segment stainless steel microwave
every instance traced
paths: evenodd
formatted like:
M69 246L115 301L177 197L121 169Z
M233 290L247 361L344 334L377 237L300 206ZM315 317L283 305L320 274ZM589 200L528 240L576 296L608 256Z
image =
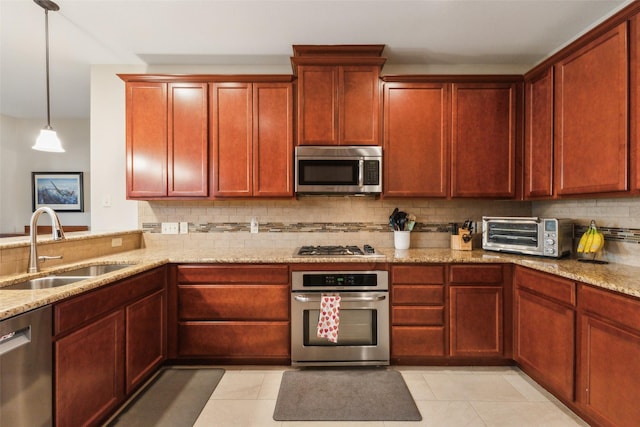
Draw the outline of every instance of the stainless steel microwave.
M378 194L382 192L382 148L378 146L297 146L295 150L295 190L297 194Z
M483 217L482 246L485 250L497 251L558 258L570 254L573 246L573 223L566 219L527 217Z

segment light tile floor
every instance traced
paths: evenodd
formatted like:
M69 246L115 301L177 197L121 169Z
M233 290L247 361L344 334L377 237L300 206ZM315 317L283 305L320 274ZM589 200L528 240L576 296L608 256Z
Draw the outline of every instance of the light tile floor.
M423 417L422 422L282 422L273 420L273 414L283 372L291 367L225 367L226 372L196 422L194 427L295 427L304 426L323 427L327 426L416 427L535 427L572 427L588 425L516 367L390 367L400 371Z

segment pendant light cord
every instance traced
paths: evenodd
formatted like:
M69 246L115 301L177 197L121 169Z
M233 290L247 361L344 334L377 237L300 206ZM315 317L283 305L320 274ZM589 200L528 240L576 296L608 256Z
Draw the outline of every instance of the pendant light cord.
M48 9L45 8L45 29L46 51L46 78L47 112L47 129L51 129L50 120L50 88L49 79L50 81L49 74L49 37L48 14Z

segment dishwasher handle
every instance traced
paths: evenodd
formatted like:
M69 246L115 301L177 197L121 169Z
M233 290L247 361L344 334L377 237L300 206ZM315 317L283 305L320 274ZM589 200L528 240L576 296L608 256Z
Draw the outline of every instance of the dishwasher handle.
M31 341L31 325L28 326L11 332L10 332L0 337L0 357L19 348L30 343Z

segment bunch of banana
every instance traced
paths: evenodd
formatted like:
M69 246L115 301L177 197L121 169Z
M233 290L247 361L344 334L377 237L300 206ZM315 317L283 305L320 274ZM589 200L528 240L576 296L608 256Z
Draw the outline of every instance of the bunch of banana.
M596 229L595 221L591 221L589 228L584 232L580 239L577 249L577 253L586 253L584 254L596 253L602 249L604 245L604 237L602 233Z

